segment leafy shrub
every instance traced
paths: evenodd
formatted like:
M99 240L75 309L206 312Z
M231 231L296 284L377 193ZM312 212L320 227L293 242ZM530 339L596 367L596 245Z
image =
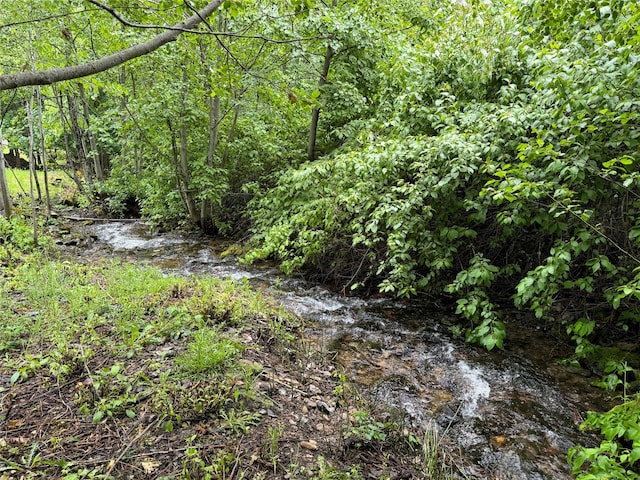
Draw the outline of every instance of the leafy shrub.
M635 397L603 414L589 412L586 421L581 425L581 429L598 430L605 438L598 447L589 448L581 446L572 448L569 452L569 461L578 480L600 480L610 479L631 480L640 478L639 460L640 456L640 397Z
M578 318L589 310L598 329L618 309L616 326L624 331L640 322L637 265L640 259L639 128L640 63L634 49L639 42L635 27L640 14L634 2L558 3L550 17L545 2L531 1L497 14L480 33L473 26L458 34L448 31L395 52L392 48L380 65L392 73L380 87L378 117L371 120L354 143L316 162L305 164L282 175L277 186L252 204L256 246L246 259L277 258L286 272L302 268L331 275L348 286L376 285L381 291L408 296L424 291L457 295L459 313L472 324L466 337L490 348L501 345L505 335L493 298L497 291L508 292L517 307L531 309L538 318L553 318L558 299L572 297ZM460 7L465 22L488 21L489 6ZM457 20L445 9L424 29L437 29ZM479 38L479 48L453 49L454 40ZM464 66L473 64L474 76Z

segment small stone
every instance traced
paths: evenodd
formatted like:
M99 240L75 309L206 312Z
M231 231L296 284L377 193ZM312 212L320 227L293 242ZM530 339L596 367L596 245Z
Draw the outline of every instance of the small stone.
M317 450L318 448L317 444L315 440L310 440L308 441L301 441L300 444L301 447L310 450Z
M321 423L319 423L316 425L316 429L319 431L324 431L325 429L325 425Z
M316 403L317 408L325 413L330 414L334 412L336 408L329 406L326 402L318 400Z
M310 384L308 388L309 392L314 395L317 395L321 393L321 389L315 385L314 384Z

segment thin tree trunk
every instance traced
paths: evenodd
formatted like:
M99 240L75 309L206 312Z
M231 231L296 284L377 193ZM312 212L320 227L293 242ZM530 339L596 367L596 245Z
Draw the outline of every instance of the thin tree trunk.
M67 166L64 170L74 182L78 188L79 192L84 193L84 186L78 175L78 171L80 167L75 157L72 153L69 142L69 132L67 126L67 120L64 113L64 104L62 94L58 92L54 85L54 96L59 112L60 120L62 128L66 159Z
M314 106L312 110L312 114L307 152L308 160L313 160L315 156L315 150L319 118L320 110L320 106ZM320 90L327 82L327 78L330 66L330 63L334 53L332 47L328 45L325 56L322 73L319 82Z
M51 214L51 207L49 191L47 161L45 135L43 124L43 106L41 90L40 86L36 86L35 93L37 102L38 124L38 128L40 136L40 148L41 156L39 156L43 171L45 190L46 215L48 219ZM36 60L36 54L32 46L32 33L30 29L29 34L29 44L30 56L33 70L37 69ZM35 158L34 161L32 176L38 191L38 200L42 202L42 194L39 179L35 167ZM31 135L33 138L33 100L34 90L32 87L32 93L30 103L31 110L29 112L31 116L30 123ZM34 223L34 240L37 245L37 224ZM34 212L34 222L36 221ZM33 200L33 191L31 194Z
M207 95L207 102L209 113L209 136L207 152L207 165L212 171L215 167L214 162L215 151L218 143L219 127L221 119L220 108L220 99L219 95L210 93L212 91L211 84L208 73L208 64L204 42L199 41L205 95ZM202 199L200 213L200 222L202 231L206 231L208 223L213 224L213 207L212 202L205 198ZM221 19L218 25L222 25Z
M6 219L9 220L12 214L12 203L10 198L6 176L5 163L5 159L3 151L3 143L2 128L0 124L0 196L2 200L2 205Z
M191 190L190 189L190 174L188 164L188 144L187 125L183 118L180 128L180 165L182 177L182 185L184 193L184 197L187 209L190 216L191 220L197 223L199 219L194 203Z
M43 125L43 108L42 95L40 86L36 86L36 91L38 107L38 125L40 133L41 143L41 149L42 155L41 159L44 177L45 197L47 218L51 217L51 205L48 175L48 166L46 146L45 137L45 133Z
M34 244L38 245L38 238L37 205L34 193L34 187L37 181L37 172L35 166L34 143L34 130L33 107L33 100L35 93L34 88L32 87L27 106L27 113L29 136L29 150L28 154L29 160L30 182L30 187L29 191L31 199L33 230L33 236Z
M81 163L81 167L84 178L90 191L92 190L92 176L88 161L86 144L85 142L83 133L78 121L78 110L76 100L68 93L67 99L69 110L69 116L71 124L71 131L75 142L78 158Z
M235 133L240 111L240 104L238 103L234 108L234 115L230 129L227 141L223 155L222 162L223 167L227 168L228 166L229 153L230 145L233 141L235 137Z
M198 214L194 204L192 193L190 186L191 181L188 163L188 141L187 124L185 118L188 89L188 77L186 63L186 59L183 71L183 84L182 113L180 122L180 167L185 203L191 220L196 223L199 221Z
M93 166L93 171L95 172L95 176L98 181L104 180L104 171L98 150L97 142L94 134L91 129L91 123L89 107L86 97L84 87L82 83L78 83L79 91L79 95L83 108L83 114L86 126L86 128L84 132L89 142L90 150L86 156L91 159Z
M184 192L181 183L181 177L179 164L180 164L179 154L179 150L177 144L176 137L171 121L167 119L167 123L171 140L172 154L174 169L176 187L185 205L186 205L186 201Z
M310 131L307 149L307 156L309 161L313 160L315 156L315 151L319 118L320 112L320 108L316 105L312 110L312 115L310 127ZM332 47L328 44L325 54L322 72L319 81L319 85L320 91L327 82L327 79L332 58L334 54ZM333 0L332 4L332 8L337 7L337 0Z

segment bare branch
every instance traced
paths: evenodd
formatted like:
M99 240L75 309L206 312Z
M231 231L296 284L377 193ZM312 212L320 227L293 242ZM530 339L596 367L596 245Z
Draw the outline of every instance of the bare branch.
M160 30L174 30L183 33L197 33L201 35L202 31L192 29L179 25L172 26L155 24L142 24L130 21L125 18L114 8L108 5L102 3L96 0L85 0L112 15L115 19L124 25L132 28ZM199 15L198 14L197 10L194 15L195 16ZM202 22L205 18L200 18Z
M0 25L0 30L7 28L33 23L37 23L42 22L53 19L69 17L71 16L93 11L93 9L82 9L82 10L58 14L51 15L34 19L13 22L5 24Z

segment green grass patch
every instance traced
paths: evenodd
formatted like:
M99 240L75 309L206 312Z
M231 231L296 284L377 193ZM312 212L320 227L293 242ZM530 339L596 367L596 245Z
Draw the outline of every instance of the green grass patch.
M271 300L254 291L246 284L206 277L179 277L166 275L159 269L109 261L94 266L54 260L41 256L15 266L0 278L0 354L3 358L0 378L10 379L0 392L11 390L16 397L36 395L40 398L52 398L46 392L57 385L60 402L34 411L20 410L20 420L12 418L15 425L33 421L49 425L48 415L70 418L71 430L65 434L64 421L54 427L55 435L43 439L50 446L78 436L77 425L96 425L87 429L87 435L101 424L121 425L125 422L142 422L141 417L151 416L157 429L186 436L192 423L217 421L221 430L243 435L263 417L256 410L266 401L253 387L262 367L256 357L245 354L257 352L255 345L241 336L244 331L268 331L271 325L283 326L293 319ZM9 450L0 443L0 457L17 472L27 467L22 463L25 453L19 446ZM80 471L72 466L54 462L37 470L46 475ZM274 333L264 338L278 338Z
M46 356L67 351L79 343L94 350L103 350L117 357L133 357L151 345L159 345L176 338L193 335L193 342L182 359L186 371L201 372L225 363L222 359L203 360L200 345L219 343L224 357L234 358L239 351L232 340L224 340L218 329L226 325L241 326L249 320L262 319L266 323L287 314L245 285L213 278L184 278L164 275L159 269L112 262L93 266L57 261L45 261L22 264L9 278L2 279L3 287L0 299L6 319L0 332L0 352L16 349L16 339L28 332L21 355L37 353ZM25 312L18 315L12 312Z
M195 332L193 340L188 346L188 350L180 355L176 359L176 363L180 370L189 375L199 377L221 372L228 368L238 357L244 348L240 343L225 335L221 335L217 330L205 327Z
M8 187L10 195L15 196L24 195L28 195L30 190L30 174L29 170L9 168L6 172ZM51 196L60 196L68 190L75 190L76 187L72 180L63 172L59 170L53 170L48 172L49 188ZM45 183L44 172L40 170L36 171L39 183L44 190Z

